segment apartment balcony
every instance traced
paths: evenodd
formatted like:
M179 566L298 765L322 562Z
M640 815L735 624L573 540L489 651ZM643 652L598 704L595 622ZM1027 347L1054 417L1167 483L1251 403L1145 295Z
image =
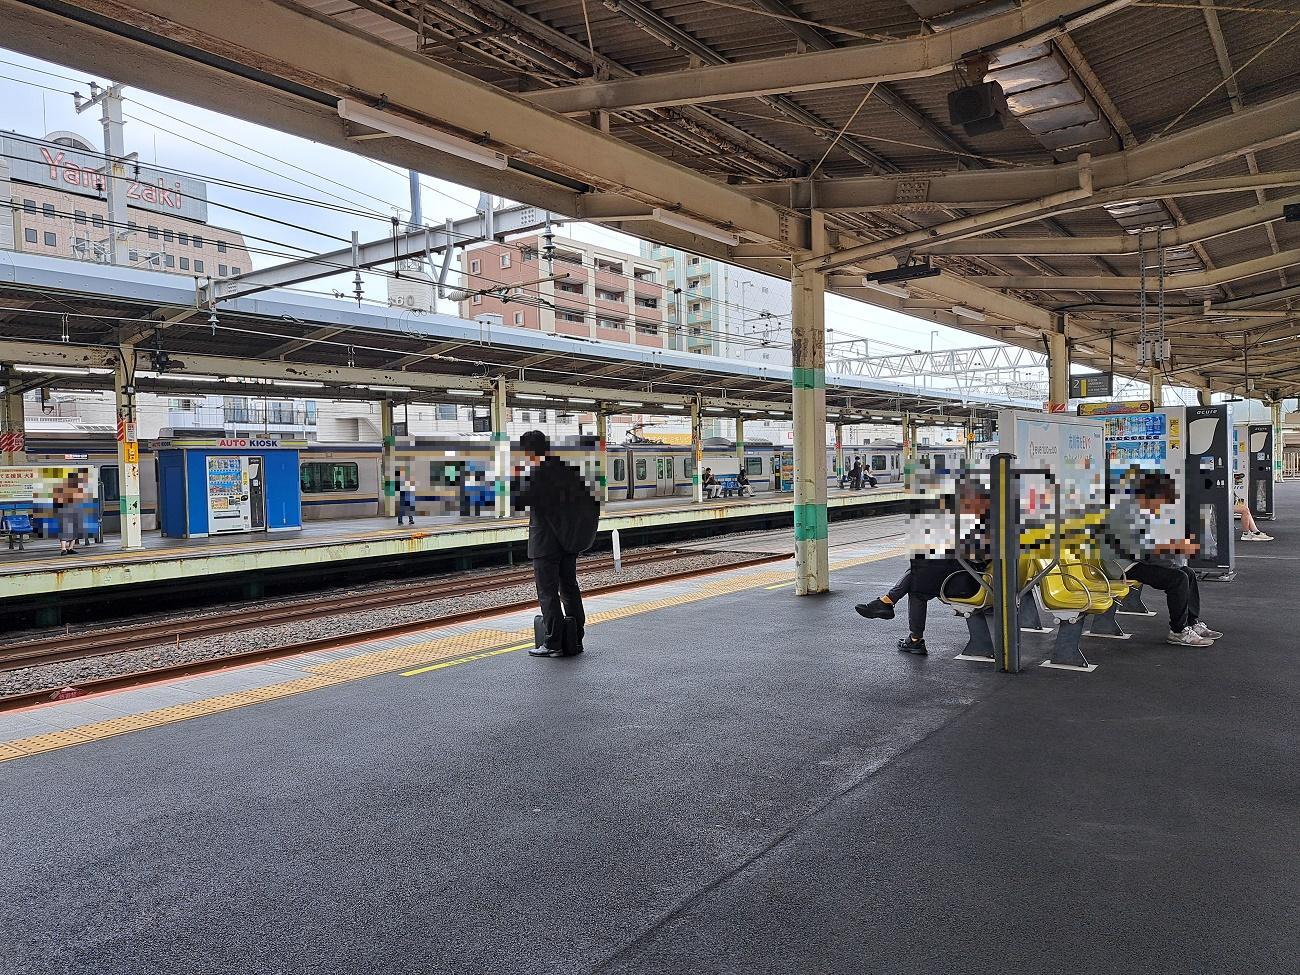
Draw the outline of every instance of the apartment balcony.
M221 406L201 407L190 409L169 409L165 426L169 427L174 430L207 429L211 430L223 428L225 424L223 410Z

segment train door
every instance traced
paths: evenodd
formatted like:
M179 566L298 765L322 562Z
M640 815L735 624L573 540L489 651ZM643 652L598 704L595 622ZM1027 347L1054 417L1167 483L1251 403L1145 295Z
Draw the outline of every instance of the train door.
M658 456L656 460L656 467L655 496L662 497L675 495L675 481L674 458L670 456Z
M249 514L250 526L252 530L265 530L266 526L265 507L265 493L263 473L263 456L249 456L244 458L246 468L248 475Z

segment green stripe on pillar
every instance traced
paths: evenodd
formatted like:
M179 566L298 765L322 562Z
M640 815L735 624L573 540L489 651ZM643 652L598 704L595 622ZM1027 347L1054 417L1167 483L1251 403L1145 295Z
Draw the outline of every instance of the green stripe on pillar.
M395 446L396 442L395 436L390 434L383 437L382 443L384 447L388 447L390 448Z
M494 431L492 434L492 440L495 442L500 442L508 440L508 433L501 431Z
M828 513L826 504L806 503L794 505L794 533L796 541L804 541L824 539L828 537Z
M812 390L825 388L825 371L821 368L795 366L792 371L792 388L797 389L807 389Z

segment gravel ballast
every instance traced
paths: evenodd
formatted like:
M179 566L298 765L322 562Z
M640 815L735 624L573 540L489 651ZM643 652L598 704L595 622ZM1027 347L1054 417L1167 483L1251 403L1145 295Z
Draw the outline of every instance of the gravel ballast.
M354 614L334 615L128 651L0 672L0 697L76 685L103 678L139 673L154 669L425 620L434 621L443 616L477 610L488 611L506 604L536 600L532 583L508 586L490 591L424 600L401 606L373 607ZM712 552L684 553L680 559L625 566L621 576L609 568L580 572L584 589L654 579L668 573L725 567L754 558L751 552ZM331 595L403 588L399 585L381 585L334 591ZM500 569L446 576L448 582L492 574ZM258 603L258 608L299 603L302 599L283 599ZM192 619L205 614L173 614ZM229 612L228 606L212 612ZM130 630L130 623L116 628ZM149 617L150 622L167 617Z

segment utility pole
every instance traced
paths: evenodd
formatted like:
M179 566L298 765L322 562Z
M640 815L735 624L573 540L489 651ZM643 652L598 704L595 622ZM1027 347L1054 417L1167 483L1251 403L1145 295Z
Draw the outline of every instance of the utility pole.
M102 90L96 82L90 82L91 98L83 99L79 92L73 94L75 110L79 114L97 105L102 108L101 120L105 161L105 187L108 215L108 260L112 265L125 264L126 247L123 242L128 227L126 174L123 128L123 87L111 82Z

